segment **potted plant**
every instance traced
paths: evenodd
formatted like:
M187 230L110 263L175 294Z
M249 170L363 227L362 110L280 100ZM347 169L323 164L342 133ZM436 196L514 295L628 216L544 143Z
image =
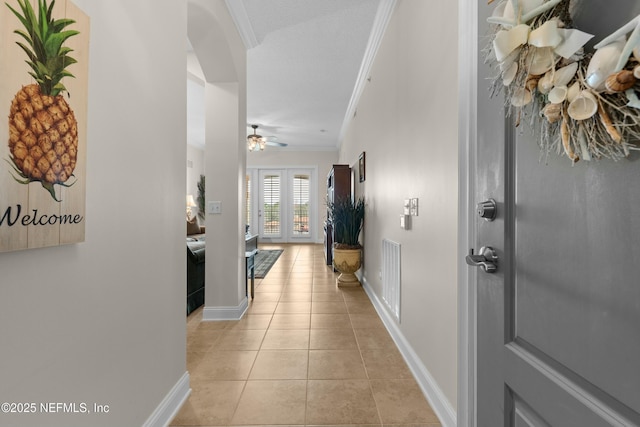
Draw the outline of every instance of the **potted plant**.
M198 215L203 221L205 218L205 176L201 174L199 180L197 184L198 192L197 199L198 211Z
M357 286L361 284L354 273L361 267L361 254L362 246L359 241L359 237L363 226L365 211L365 204L362 198L355 200L348 196L339 198L332 202L328 200L328 214L334 230L333 259L333 266L341 273L337 280L337 286Z

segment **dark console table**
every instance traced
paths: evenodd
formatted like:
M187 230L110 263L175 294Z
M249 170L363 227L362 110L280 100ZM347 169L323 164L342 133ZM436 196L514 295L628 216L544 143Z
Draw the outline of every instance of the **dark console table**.
M250 295L252 300L254 297L255 267L255 256L258 251L258 235L247 235L245 241L245 256L246 278L245 280L246 284L246 295L249 296L249 277L250 279Z

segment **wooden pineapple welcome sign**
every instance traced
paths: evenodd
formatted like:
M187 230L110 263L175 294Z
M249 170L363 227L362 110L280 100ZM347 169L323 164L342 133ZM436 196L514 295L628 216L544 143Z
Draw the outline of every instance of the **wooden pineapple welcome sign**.
M8 0L0 5L0 252L84 242L85 230L87 89L88 78L89 18L69 0Z

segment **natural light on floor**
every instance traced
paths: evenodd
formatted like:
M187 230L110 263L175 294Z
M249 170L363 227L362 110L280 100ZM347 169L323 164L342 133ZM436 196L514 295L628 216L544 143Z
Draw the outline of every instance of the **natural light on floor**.
M336 274L325 264L322 245L260 245L261 249L285 249L265 278L256 282L255 300L251 301L246 315L239 321L202 322L202 308L194 312L187 320L187 368L191 377L192 394L173 421L171 426L270 425L386 425L441 426L366 294L362 288L336 288Z

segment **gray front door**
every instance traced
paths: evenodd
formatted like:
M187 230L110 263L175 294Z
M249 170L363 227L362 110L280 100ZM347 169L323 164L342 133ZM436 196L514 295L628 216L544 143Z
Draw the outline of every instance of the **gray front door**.
M478 73L476 203L491 198L498 202L498 217L493 223L477 218L477 246L492 246L498 251L498 269L495 275L477 271L477 423L478 427L523 426L586 427L640 425L640 155L634 152L628 160L571 163L566 157L550 156L547 163L539 161L539 148L527 125L514 129L513 120L505 117L502 97L489 98L488 77L492 75L480 57ZM640 1L580 1L581 15L578 27L583 31L607 35L640 13ZM494 7L480 4L478 20L480 49L487 42L486 18Z

